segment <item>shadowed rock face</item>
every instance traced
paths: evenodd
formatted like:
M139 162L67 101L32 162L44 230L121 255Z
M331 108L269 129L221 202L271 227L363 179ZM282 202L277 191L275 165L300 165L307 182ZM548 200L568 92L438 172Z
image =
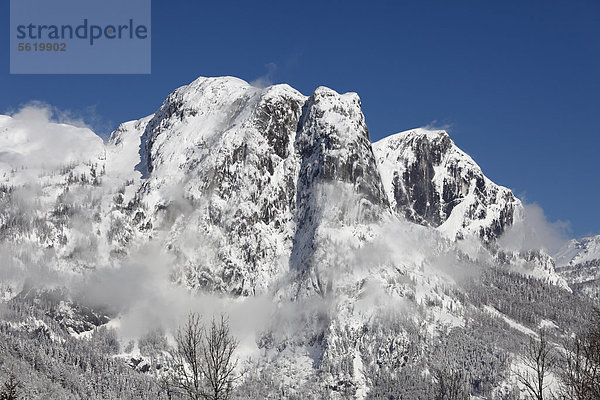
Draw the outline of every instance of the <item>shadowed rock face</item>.
M396 205L395 210L414 222L422 224L426 223L436 227L442 223L445 215L450 215L444 211L451 211L457 197L455 193L445 189L450 185L444 185L444 197L440 196L434 181L435 171L434 166L439 166L442 161L442 156L451 146L450 138L444 137L441 141L431 142L424 137L420 137L413 140L412 147L416 161L406 165L406 170L401 174L395 174L393 183Z
M266 96L262 98L257 107L255 112L256 124L257 129L263 134L276 155L282 159L286 159L289 155L290 148L289 146L290 142L294 138L289 134L296 132L298 123L301 113L302 105L297 98L287 95L279 96Z
M289 260L292 249L302 249L297 258L302 267L310 269L316 231L324 222L345 225L376 222L390 207L380 179L358 96L354 94L341 95L327 88L319 88L307 98L285 84L262 89L254 88L234 78L201 78L191 84L172 93L148 124L142 140L142 160L147 160L148 179L142 184L142 196L156 212L149 214L149 221L139 220L140 226L152 225L172 232L171 248L181 256L186 271L181 277L189 286L250 295L259 286L261 291L290 267ZM188 258L178 239L186 229L199 231L207 235L201 240L218 244L220 251L209 261ZM187 221L178 219L182 201L187 204ZM170 193L175 185L182 199L175 201ZM344 189L331 191L334 186Z
M300 162L297 185L294 221L296 227L290 259L290 268L300 274L298 293L315 291L323 295L332 285L318 270L325 273L336 268L327 255L330 250L330 236L341 229L379 222L389 211L389 204L381 182L358 97L355 93L341 95L332 90L320 86L304 104L295 142L295 150Z
M360 106L360 100L356 94L339 95L332 90L322 87L317 89L305 104L296 139L295 148L301 160L299 176L297 204L301 207L314 193L314 184L345 183L353 187L356 196L353 200L357 202L363 201L364 213L360 215L367 220L377 220L383 209L387 209L389 205L377 168L368 132Z
M445 131L432 131L418 129L397 134L381 140L373 145L379 168L381 172L384 185L394 211L408 220L419 224L438 228L452 237L460 238L468 234L476 234L486 242L496 240L513 222L515 212L521 208L520 203L508 189L496 185L484 176L481 170L471 158L456 147Z

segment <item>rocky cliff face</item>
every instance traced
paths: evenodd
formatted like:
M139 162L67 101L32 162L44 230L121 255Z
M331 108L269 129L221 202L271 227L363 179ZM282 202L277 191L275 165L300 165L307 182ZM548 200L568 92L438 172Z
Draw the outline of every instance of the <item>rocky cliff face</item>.
M282 85L260 90L234 78L207 79L202 78L173 92L150 121L142 137L140 165L145 177L140 192L141 199L149 208L148 220L139 222L167 232L167 246L176 254L181 268L177 279L191 286L246 295L265 291L270 281L280 275L285 266L282 261L289 252L291 238L294 234L293 217L299 161L294 148L296 132L305 98L289 86Z
M394 211L412 222L433 227L453 238L463 238L470 235L477 235L486 243L496 240L510 225L521 208L521 202L506 188L496 185L485 177L478 165L466 154L458 149L445 131L430 131L422 129L417 129L396 134L381 140L373 145L382 175L384 185Z
M356 200L361 204L357 221L366 220L372 221L380 219L382 211L388 208L388 201L383 189L360 104L360 100L355 93L340 95L330 89L321 87L317 89L305 104L303 117L299 127L296 142L296 147L301 159L299 198L302 204L306 194L311 192L314 185L325 183L339 182L351 185L358 196Z
M376 165L358 96L353 93L340 95L330 89L321 87L316 90L303 106L303 112L296 135L295 150L300 162L296 196L295 233L290 261L290 269L300 275L298 292L325 294L333 285L331 274L336 269L335 260L328 256L331 251L331 236L356 237L357 232L347 232L352 229L365 230L367 225L380 222L389 214L389 208Z

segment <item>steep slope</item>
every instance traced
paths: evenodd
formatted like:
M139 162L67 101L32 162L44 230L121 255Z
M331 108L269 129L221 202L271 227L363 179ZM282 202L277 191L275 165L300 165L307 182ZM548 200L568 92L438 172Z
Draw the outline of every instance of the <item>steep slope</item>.
M593 261L600 260L600 235L596 236L592 236L583 238L578 240L576 239L571 240L554 255L557 266L561 267L569 265L575 265Z
M61 221L51 224L52 238L26 227L23 236L34 245L43 243L58 252L56 263L79 264L79 268L112 264L150 241L157 242L177 258L173 270L175 280L190 287L240 294L263 293L290 270L312 276L310 286L321 291L313 266L323 261L321 244L333 236L360 241L373 235L371 224L378 224L396 214L412 222L435 228L451 240L475 236L490 244L519 218L520 203L509 190L491 183L469 156L458 149L445 132L419 129L394 135L371 145L357 94L340 95L329 89L319 88L308 98L284 84L259 90L236 78L201 78L172 92L155 115L120 125L104 147L89 131L71 142L54 161L55 167L36 170L35 174L53 176L53 183L41 182L49 206L35 212L47 221L69 210L53 210L72 203L86 222L73 229ZM18 143L20 132L8 116L1 121L11 133L3 159L13 161L23 146ZM4 173L11 189L28 186L17 179L14 166ZM42 129L52 132L57 126L73 135L77 128L47 123ZM7 222L15 206L15 194L7 195ZM73 251L85 246L89 261L82 263ZM39 140L22 139L21 143L39 145ZM79 142L95 139L94 145ZM86 153L72 150L84 146ZM23 170L31 172L34 163Z
M513 222L521 209L521 202L507 189L495 184L485 177L478 165L466 154L458 149L445 131L428 130L420 128L392 135L374 143L373 147L386 191L395 212L413 222L436 228L452 239L474 235L478 236L485 242L495 241Z
M387 212L388 204L377 170L358 96L354 94L340 95L330 89L318 88L308 99L285 84L257 90L239 79L227 78L202 78L173 92L148 123L141 139L140 163L137 167L145 178L139 197L149 211L136 221L139 227L153 226L154 234L164 231L167 247L178 257L177 279L191 287L248 295L265 292L272 282L282 278L289 270L312 273L321 239L317 230L324 231L331 221L352 231L353 225L379 221ZM313 276L313 289L318 290L317 278Z
M586 237L579 240L574 239L565 244L554 256L557 266L557 271L576 292L584 294L596 299L600 298L600 235L596 236Z
M388 204L376 166L358 96L353 93L340 95L330 89L319 87L305 104L294 146L301 160L296 198L296 210L295 219L296 231L290 263L291 270L303 277L310 277L305 290L323 295L333 283L331 273L336 268L334 259L330 257L332 236L339 238L338 247L362 240L358 237L367 235L369 224L383 221L388 214Z
M484 175L480 167L465 153L456 146L445 131L419 128L386 137L373 144L373 148L383 183L393 211L408 221L433 228L451 241L464 241L467 246L475 238L483 243L497 264L566 288L567 284L555 271L554 260L542 249L512 249L503 247L498 239L515 227L525 224L523 206L510 190L494 183Z
M140 196L149 211L137 222L139 226L152 226L155 233L164 232L166 245L178 258L177 280L193 287L247 295L263 291L287 269L286 257L289 253L294 232L293 213L295 207L296 183L300 161L295 152L294 141L305 97L285 84L259 90L236 78L200 78L194 82L173 92L149 122L142 136L141 162L138 168L146 178L140 191Z

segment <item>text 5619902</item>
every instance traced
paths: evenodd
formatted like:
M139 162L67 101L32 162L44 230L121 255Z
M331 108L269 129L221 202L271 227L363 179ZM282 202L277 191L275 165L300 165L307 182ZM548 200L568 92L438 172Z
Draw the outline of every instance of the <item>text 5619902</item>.
M24 42L22 43L18 43L18 51L21 52L67 52L67 47L66 43L36 42Z

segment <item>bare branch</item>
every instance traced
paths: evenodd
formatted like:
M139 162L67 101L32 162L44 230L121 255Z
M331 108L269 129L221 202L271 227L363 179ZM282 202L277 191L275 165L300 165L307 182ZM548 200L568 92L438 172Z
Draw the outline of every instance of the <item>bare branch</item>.
M172 352L173 366L170 381L171 385L185 393L189 399L194 400L204 399L209 400L225 400L229 399L235 381L241 377L235 372L238 362L234 355L238 342L230 333L228 320L222 315L218 321L213 318L209 329L207 330L202 326L200 318L197 314L191 314L186 325L178 331L176 338L176 349Z
M539 339L531 336L529 343L525 348L521 360L525 367L525 371L516 371L516 378L525 388L530 398L537 400L545 400L545 395L548 391L548 385L546 378L550 375L551 371L556 365L556 356L553 346L548 342L547 335L544 329L539 330Z

